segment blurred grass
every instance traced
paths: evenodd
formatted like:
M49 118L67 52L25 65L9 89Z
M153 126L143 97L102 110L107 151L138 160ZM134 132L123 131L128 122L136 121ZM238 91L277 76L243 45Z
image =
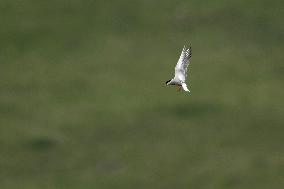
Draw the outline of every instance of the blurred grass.
M2 24L0 31L0 125L0 188L156 188L280 188L284 186L283 115L283 79L284 68L282 63L284 59L283 51L284 27L282 19L284 15L283 2L278 0L268 1L223 1L132 1L128 0L113 2L87 0L83 1L74 0L68 1L2 0L0 6L0 20ZM184 43L190 43L193 48L193 56L189 71L189 86L192 91L191 95L176 92L173 88L163 86L164 82L172 76L174 66Z

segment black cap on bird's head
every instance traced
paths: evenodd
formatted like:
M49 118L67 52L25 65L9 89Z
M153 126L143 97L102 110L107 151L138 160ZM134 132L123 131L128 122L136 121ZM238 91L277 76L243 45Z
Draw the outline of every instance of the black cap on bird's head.
M167 80L165 84L168 85L168 83L172 80L168 80L168 82Z

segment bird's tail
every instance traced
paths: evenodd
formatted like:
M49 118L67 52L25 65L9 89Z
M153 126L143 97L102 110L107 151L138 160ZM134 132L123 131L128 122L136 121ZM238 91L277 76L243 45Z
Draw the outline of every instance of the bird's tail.
M182 87L184 91L190 92L188 88L187 87L186 83L182 83Z

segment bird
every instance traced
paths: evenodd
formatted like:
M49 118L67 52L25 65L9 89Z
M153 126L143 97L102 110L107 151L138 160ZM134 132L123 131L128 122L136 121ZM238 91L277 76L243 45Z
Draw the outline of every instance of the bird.
M184 91L189 92L190 92L188 88L187 87L186 81L187 73L187 68L190 62L190 59L192 55L192 51L190 45L188 48L185 44L184 46L181 53L181 54L175 67L175 75L173 79L166 81L166 86L171 85L179 86L178 87L178 91L181 91L181 87Z

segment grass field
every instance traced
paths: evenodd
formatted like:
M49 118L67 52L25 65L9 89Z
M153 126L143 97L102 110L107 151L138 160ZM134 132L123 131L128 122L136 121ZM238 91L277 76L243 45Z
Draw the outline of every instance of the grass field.
M279 0L200 1L196 0L186 1L140 1L64 0L39 1L1 0L0 8L0 189L95 189L140 189L208 189L281 189L284 185L284 117L284 87L284 27L283 23L284 11L284 2ZM190 66L188 83L191 94L177 92L174 87L165 87L164 82L172 77L175 64L185 43L191 44L193 51L192 61Z

